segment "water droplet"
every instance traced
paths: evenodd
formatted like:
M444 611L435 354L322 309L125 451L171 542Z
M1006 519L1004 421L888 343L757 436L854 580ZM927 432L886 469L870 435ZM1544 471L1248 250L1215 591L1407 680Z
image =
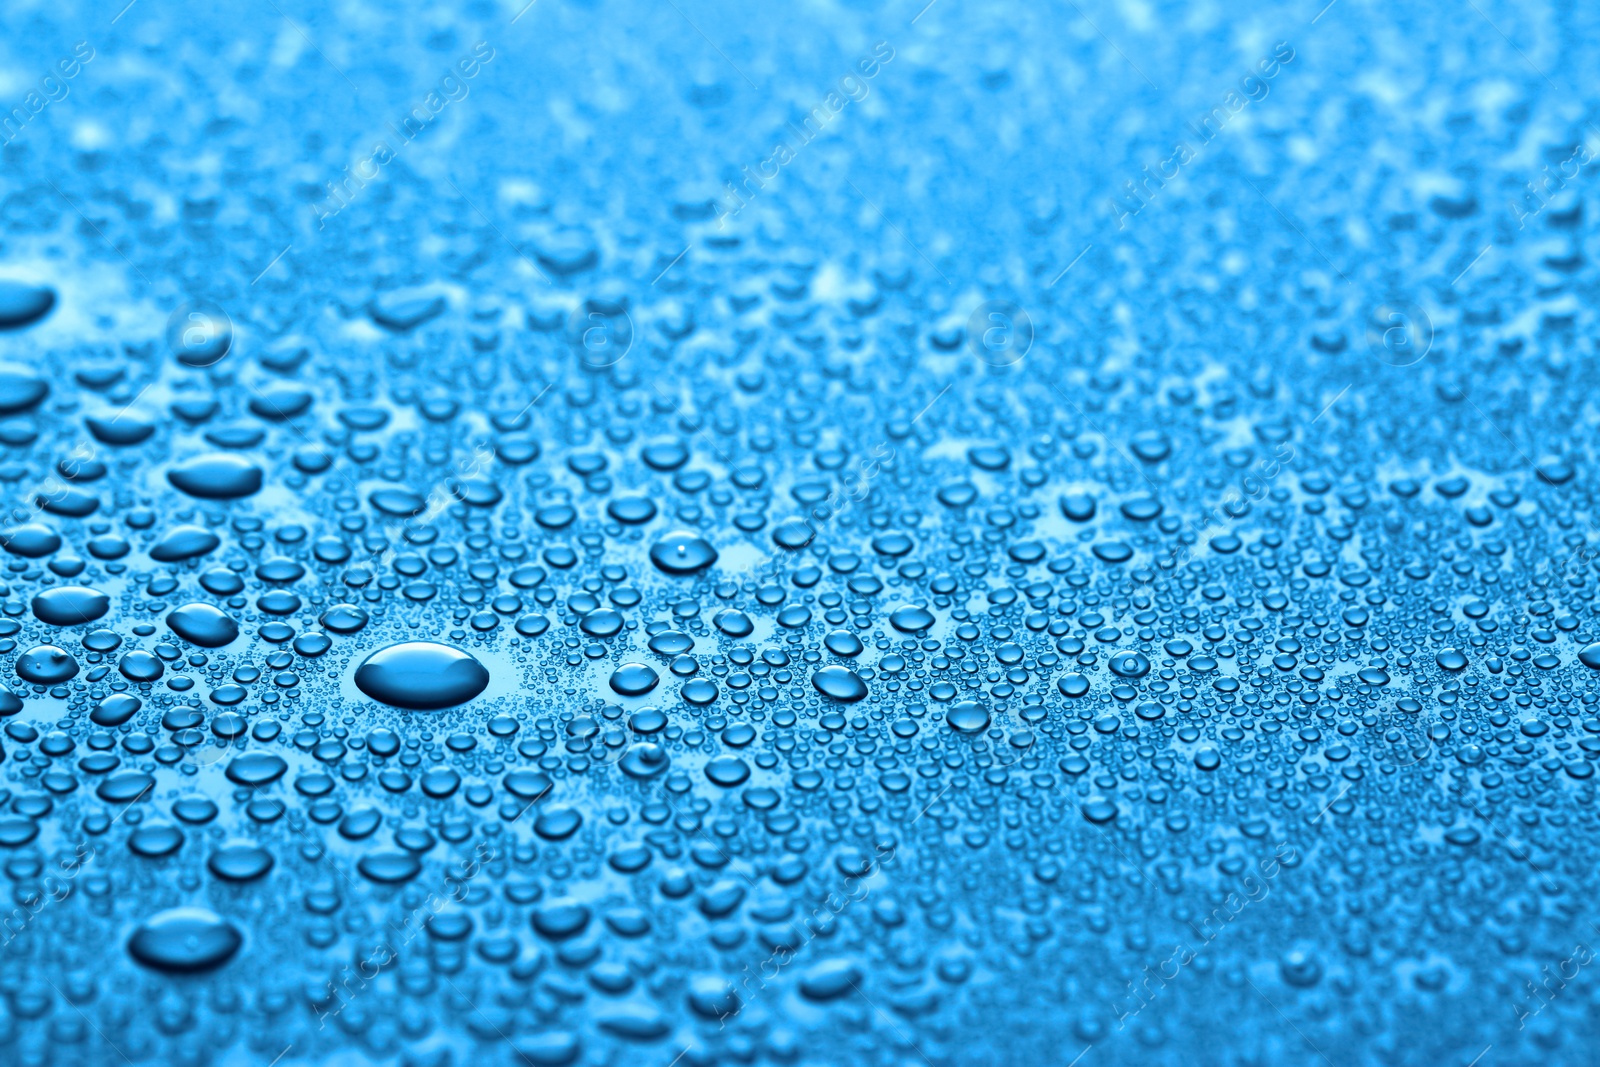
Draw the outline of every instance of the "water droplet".
M894 628L904 633L919 633L934 624L936 617L927 608L920 606L907 606L898 609L891 613L889 621Z
M585 904L570 899L556 899L542 905L532 913L531 921L533 929L542 936L553 941L563 941L574 937L586 929L592 917L592 910Z
M648 643L649 649L658 654L666 656L677 656L688 652L694 648L694 641L688 634L674 630L665 630L652 637Z
M1125 543L1119 541L1095 543L1090 549L1097 558L1107 563L1117 564L1125 562L1132 558L1133 552L1132 548Z
M148 794L154 788L155 780L150 774L140 771L124 771L109 776L102 781L96 790L96 796L108 803L123 805L131 804Z
M369 502L376 511L386 515L403 518L410 518L420 515L427 510L427 500L421 494L405 489L391 487L376 490L369 494Z
M61 648L51 645L40 645L28 650L18 657L14 668L18 676L25 681L41 685L57 685L78 675L79 667L71 655Z
M174 487L195 498L209 500L235 499L250 496L260 491L264 477L262 469L241 456L223 453L214 453L189 460L168 470L167 479Z
M280 779L287 770L287 764L283 758L269 753L259 752L250 752L235 758L229 763L225 773L229 780L243 786L262 786Z
M80 586L58 586L34 596L31 605L34 615L47 624L64 627L78 625L96 620L104 616L110 608L110 599L106 594L91 588Z
M56 531L40 523L28 523L5 530L0 536L0 546L13 555L34 559L46 557L58 551L62 544L62 539Z
M178 525L171 529L149 548L148 555L157 562L180 562L206 555L218 548L221 542L217 534L202 527L191 525Z
M434 642L414 641L390 646L372 654L356 669L354 683L366 695L382 703L411 710L435 710L464 704L479 695L489 685L489 674L480 662L464 651Z
M197 974L214 970L232 959L244 941L237 927L205 908L181 907L160 912L141 925L128 940L127 948L131 956L142 965L168 974Z
M448 305L443 295L423 289L402 289L374 296L368 306L368 313L376 324L394 333L407 333L444 313Z
M638 525L648 522L656 516L657 508L654 502L645 497L616 497L607 504L607 514L618 522L627 525Z
M242 843L225 846L212 853L206 864L213 875L225 881L242 883L252 881L265 876L274 865L274 858L270 852L256 845Z
M1119 677L1134 679L1142 677L1149 672L1151 665L1149 659L1142 653L1130 651L1116 654L1108 662L1109 669Z
M48 286L32 284L8 279L0 279L0 331L16 330L32 325L45 317L56 304L56 292ZM0 383L0 395L4 394L4 386Z
M947 723L955 730L962 733L976 733L987 729L991 720L989 710L975 701L961 701L952 705L946 715Z
M868 687L861 677L853 671L845 667L837 665L831 665L818 670L812 677L813 686L826 697L843 702L856 702L868 696Z
M357 863L357 869L365 877L373 882L386 885L403 883L414 879L422 870L421 860L409 852L383 851L363 856Z
M806 999L818 1002L832 1001L858 991L863 979L862 969L853 959L847 957L824 960L810 966L800 975L798 986L801 993Z
M656 744L648 742L641 742L630 747L619 762L619 766L624 773L635 779L644 779L654 777L666 771L670 766L670 759L667 750Z
M667 535L651 547L649 554L652 561L663 572L674 575L686 575L702 570L716 562L718 554L708 541L690 532L678 531Z
M230 616L213 606L201 603L191 603L170 611L166 618L167 625L179 636L190 643L207 648L217 648L227 645L238 637L240 632L238 625Z
M1115 804L1103 799L1093 799L1082 804L1081 809L1084 818L1091 823L1104 825L1112 821L1118 814L1118 810Z
M366 610L356 605L342 603L333 605L325 611L319 619L319 624L326 630L343 635L357 633L367 625L370 617Z
M726 755L713 758L706 764L705 771L707 778L717 785L726 788L737 786L749 779L751 772L749 765L737 757Z
M1077 673L1069 673L1061 678L1057 683L1057 687L1061 694L1070 698L1082 697L1089 692L1090 684L1088 680L1084 675Z
M637 663L629 663L621 666L610 677L609 684L612 689L621 695L629 697L642 696L655 688L659 681L659 676L655 670L645 664Z

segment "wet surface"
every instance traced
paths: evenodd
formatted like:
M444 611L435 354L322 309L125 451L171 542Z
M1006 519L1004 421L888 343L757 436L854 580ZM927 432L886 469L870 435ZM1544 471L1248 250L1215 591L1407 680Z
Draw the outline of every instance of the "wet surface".
M22 1064L876 1064L1586 1064L1593 1061L1600 723L1591 175L1595 15L1572 7L1307 8L861 4L769 10L597 3L221 8L142 3L16 9L0 49L0 563L0 1062Z

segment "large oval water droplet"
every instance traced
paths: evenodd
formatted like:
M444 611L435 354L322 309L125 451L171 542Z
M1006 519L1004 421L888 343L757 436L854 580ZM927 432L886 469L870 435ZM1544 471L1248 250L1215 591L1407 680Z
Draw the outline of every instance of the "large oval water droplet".
M356 669L354 683L364 694L382 703L411 710L435 710L464 704L483 692L490 680L488 672L478 660L462 650L438 643L418 641L393 645L372 654Z
M621 666L610 676L609 685L613 690L623 696L632 697L640 696L654 689L659 681L659 676L654 669L645 664L637 663L629 663Z
M357 864L358 871L371 881L381 884L396 884L409 881L418 875L422 868L421 862L412 852L384 851L362 857Z
M813 675L812 682L817 691L832 699L847 703L859 701L868 695L867 685L859 675L847 668L839 665L830 665L819 670Z
M253 495L261 489L264 476L262 469L241 456L223 453L214 453L192 459L168 470L167 479L174 487L191 496L200 499L235 499Z
M628 776L637 779L644 779L656 776L667 770L671 762L666 749L656 744L648 742L641 742L630 747L619 762L619 767Z
M425 289L401 289L375 296L368 305L368 312L374 323L393 333L406 333L442 314L448 306L444 296L438 292Z
M35 285L8 279L0 279L0 330L16 330L36 323L49 313L56 303L56 293L52 288L42 285Z
M40 685L57 685L70 679L78 673L79 667L74 658L63 649L52 645L39 645L23 653L16 661L15 671L23 680Z
M254 844L235 844L221 847L208 858L207 866L213 875L225 881L242 883L264 877L274 865L274 858L270 852Z
M43 591L34 597L31 604L34 615L43 622L57 626L72 626L94 621L104 616L109 609L110 600L108 595L92 588L80 586L60 586Z
M1140 678L1149 672L1151 665L1149 659L1144 654L1133 651L1128 651L1113 655L1107 665L1114 674L1124 678Z
M991 720L990 713L987 708L974 701L962 701L952 705L947 714L947 723L955 730L962 733L975 733L987 729Z
M858 990L863 977L860 967L850 958L836 958L822 961L811 966L800 975L799 990L806 999L819 1002L825 1002L840 998Z
M53 529L41 523L28 523L0 532L0 545L9 553L26 558L44 558L60 549L62 542L60 535Z
M186 907L172 909L158 913L138 928L126 944L130 954L139 964L169 974L196 974L216 969L230 960L242 945L243 937L237 928L210 910Z
M112 693L97 703L90 715L90 720L97 725L108 727L119 726L128 721L142 706L140 699L125 693Z
M206 555L220 546L220 539L216 533L202 527L191 525L180 525L171 529L149 548L148 553L151 559L160 562L177 562Z
M749 778L751 773L750 767L740 758L728 755L722 755L714 758L706 764L705 771L707 777L714 783L725 788L730 788L741 784Z
M923 606L909 605L898 609L891 613L889 621L894 628L904 633L918 633L933 625L936 619L932 612Z
M684 531L675 531L667 535L651 547L649 554L652 561L658 568L668 574L681 575L691 574L712 565L718 559L718 552L709 542L695 534Z
M427 501L422 495L406 489L390 487L376 490L369 495L369 502L373 508L383 514L404 518L410 518L419 515L427 509Z
M166 618L167 625L178 635L193 644L208 648L217 648L228 644L237 638L240 632L237 622L221 610L211 605L200 603L191 603L179 607L170 612Z
M241 785L250 786L259 786L268 784L282 777L287 769L287 763L280 757L269 753L259 752L250 752L233 759L228 766L225 773L229 780Z

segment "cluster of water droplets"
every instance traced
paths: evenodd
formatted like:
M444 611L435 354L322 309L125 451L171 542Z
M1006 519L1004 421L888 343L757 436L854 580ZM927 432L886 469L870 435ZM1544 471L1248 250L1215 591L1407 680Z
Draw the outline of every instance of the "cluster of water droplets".
M1082 173L1083 121L1136 172L1146 144L1119 119L1144 88L1070 115L1038 103L1026 42L1070 36L1056 17L1016 14L988 49L931 60L908 46L841 119L903 161L939 145L956 180L908 163L912 235L812 187L764 194L726 226L721 182L674 168L732 132L733 75L693 71L682 126L581 152L541 140L537 180L436 181L419 158L316 225L280 205L319 203L345 119L313 115L289 157L240 131L241 87L272 83L292 57L189 72L238 187L190 175L166 133L106 149L93 129L60 146L86 225L50 206L51 156L24 143L6 150L35 190L6 199L0 261L0 662L1 1058L4 1062L718 1064L1470 1062L1582 1062L1597 987L1584 966L1594 921L1600 663L1585 204L1569 191L1514 232L1490 197L1518 175L1512 164L1444 166L1414 145L1420 185L1380 173L1358 226L1286 227L1220 153L1113 235L1070 207L1119 183ZM1319 100L1360 80L1307 45L1257 113L1283 173L1263 191L1287 210L1352 194L1310 160ZM1020 185L939 106L889 133L893 78L958 99L1061 168L1052 191ZM559 69L524 70L506 43L492 64L522 95L476 83L461 123L506 123L562 86ZM1426 351L1409 364L1369 337L1399 275L1430 308ZM1416 140L1554 128L1562 111L1538 98L1486 119L1459 115ZM997 353L974 308L1028 308L1027 351ZM624 101L551 107L572 138ZM455 56L466 31L450 28L411 51ZM1008 180L980 211L952 210L989 181ZM587 189L647 190L638 207L591 197ZM162 173L184 187L181 203L145 187Z

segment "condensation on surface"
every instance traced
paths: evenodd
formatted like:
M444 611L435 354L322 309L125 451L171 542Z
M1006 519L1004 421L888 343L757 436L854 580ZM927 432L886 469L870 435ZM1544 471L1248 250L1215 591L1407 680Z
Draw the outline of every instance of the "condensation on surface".
M1597 696L1594 278L1588 259L1595 25L1581 5L1268 6L931 4L473 3L423 9L135 2L10 10L0 65L0 839L0 1062L22 1064L1296 1065L1589 1064L1594 1040Z

